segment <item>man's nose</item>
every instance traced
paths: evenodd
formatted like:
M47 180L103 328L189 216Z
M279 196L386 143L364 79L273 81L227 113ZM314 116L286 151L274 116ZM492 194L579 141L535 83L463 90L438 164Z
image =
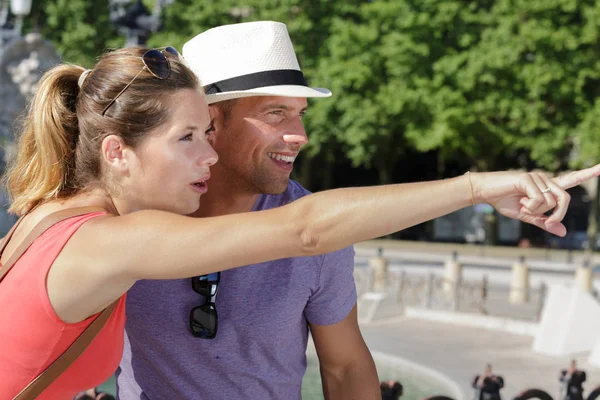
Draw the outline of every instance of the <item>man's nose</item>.
M284 133L283 138L286 143L293 143L297 144L301 146L308 142L308 138L305 129L299 117L298 119L292 122L289 130Z

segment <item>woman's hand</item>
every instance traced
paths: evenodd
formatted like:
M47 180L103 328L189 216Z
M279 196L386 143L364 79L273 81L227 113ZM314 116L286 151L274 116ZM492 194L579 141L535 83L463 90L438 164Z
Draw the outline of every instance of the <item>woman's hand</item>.
M470 174L471 181L475 203L487 203L491 205L501 214L536 226L549 232L562 237L566 234L566 227L561 223L566 213L570 200L570 196L566 190L582 183L600 174L600 164L593 167L569 173L552 179L545 172L503 172ZM551 210L555 211L549 216L544 214Z

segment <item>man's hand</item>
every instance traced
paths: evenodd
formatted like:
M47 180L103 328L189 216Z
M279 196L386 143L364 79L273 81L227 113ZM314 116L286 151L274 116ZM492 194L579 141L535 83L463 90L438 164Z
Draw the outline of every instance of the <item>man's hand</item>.
M566 234L566 228L561 222L566 214L570 200L570 195L565 191L592 178L600 175L600 164L593 167L573 172L552 179L544 172L503 172L472 174L472 182L475 201L487 203L491 205L502 215L534 225L549 232L562 237ZM544 214L551 210L555 211L549 216Z

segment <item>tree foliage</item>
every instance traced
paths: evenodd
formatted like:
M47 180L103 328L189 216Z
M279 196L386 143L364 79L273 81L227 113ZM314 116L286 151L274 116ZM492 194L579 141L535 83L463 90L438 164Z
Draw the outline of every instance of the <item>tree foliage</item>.
M93 66L94 60L108 48L120 47L124 45L124 38L119 37L115 28L109 23L109 11L106 0L50 0L38 1L34 0L32 4L32 11L26 25L29 29L41 31L42 35L52 41L65 61L88 67Z
M353 21L337 17L327 45L329 56L320 59L319 72L322 79L327 79L339 97L327 106L322 121L330 121L329 128L349 148L348 155L356 165L378 165L389 172L404 149L411 147L421 152L435 150L445 159L466 158L481 169L524 166L522 159L511 161L510 156L525 155L525 160L532 160L539 166L555 170L566 167L567 163L582 164L598 158L600 133L596 127L600 106L596 100L598 88L598 38L599 4L594 1L558 0L485 0L465 2L461 0L401 0L364 3Z
M223 24L256 20L278 20L287 24L305 74L312 85L331 88L334 98L314 101L306 119L311 145L305 155L307 164L317 159L323 165L335 163L341 152L356 166L377 169L381 183L396 180L392 173L401 158L414 153L437 153L440 165L453 160L484 170L509 167L538 166L554 170L593 163L600 158L600 103L598 99L600 78L600 49L599 45L600 3L594 0L377 0L370 1L292 0L203 1L194 0L177 0L164 10L164 29L150 38L149 46L173 45L180 49L184 42L206 29ZM104 49L124 44L109 21L106 0L37 0L27 26L38 28L55 43L65 60L89 66ZM211 62L211 54L206 54L206 62Z

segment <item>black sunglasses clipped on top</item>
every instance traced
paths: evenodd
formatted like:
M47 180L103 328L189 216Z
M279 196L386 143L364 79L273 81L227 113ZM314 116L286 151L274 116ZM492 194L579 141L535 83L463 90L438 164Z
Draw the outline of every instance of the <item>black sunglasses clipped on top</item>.
M207 298L206 304L201 305L193 308L190 313L190 327L193 335L200 338L208 339L212 339L216 337L218 325L218 320L216 306L212 299L216 295L220 279L220 272L217 272L192 278L192 287L195 292Z
M152 49L145 52L141 57L143 62L144 66L133 78L111 101L105 108L102 113L103 117L107 111L114 103L116 101L144 70L148 70L153 76L161 80L169 77L171 70L170 64L165 52L179 58L181 57L177 50L170 46L168 46L161 50L157 49Z

